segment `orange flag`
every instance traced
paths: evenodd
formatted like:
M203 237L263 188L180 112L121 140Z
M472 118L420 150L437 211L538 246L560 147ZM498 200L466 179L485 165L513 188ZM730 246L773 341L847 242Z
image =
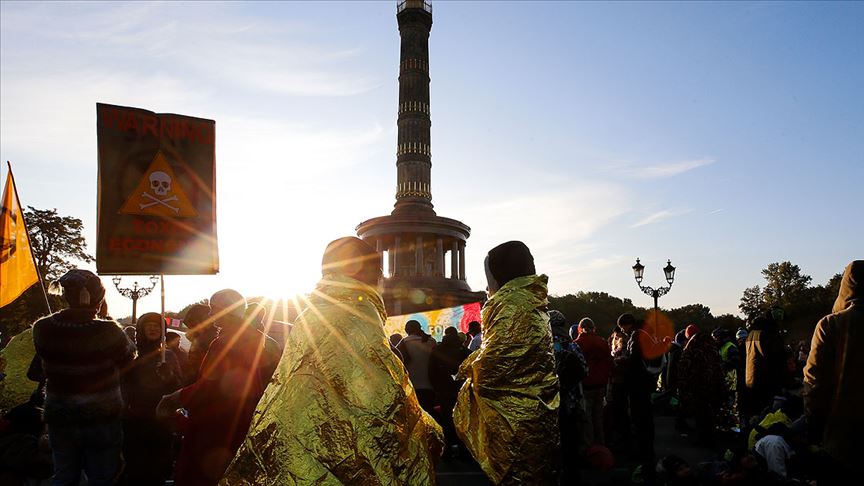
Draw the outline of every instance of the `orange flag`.
M8 174L0 208L0 235L2 243L0 247L0 308L12 302L31 286L39 282L39 276L32 255L31 246L24 221L23 214L14 184L14 179L10 169Z

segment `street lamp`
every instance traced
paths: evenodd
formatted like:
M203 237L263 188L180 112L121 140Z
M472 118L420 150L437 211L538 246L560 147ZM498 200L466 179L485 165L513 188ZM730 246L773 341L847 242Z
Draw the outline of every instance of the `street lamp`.
M667 265L663 268L666 279L669 285L665 287L659 287L655 289L649 286L642 286L641 284L643 279L645 266L640 263L640 259L637 257L636 264L632 267L635 279L641 290L647 295L652 296L654 300L654 306L655 314L658 310L658 299L669 292L674 281L675 267L671 265L671 260L667 260Z
M148 295L155 287L159 280L159 276L149 276L151 284L149 287L139 287L137 281L134 282L132 288L122 288L119 286L121 282L121 276L116 276L112 278L112 282L119 293L125 297L130 298L133 304L132 315L133 325L137 320L137 300Z

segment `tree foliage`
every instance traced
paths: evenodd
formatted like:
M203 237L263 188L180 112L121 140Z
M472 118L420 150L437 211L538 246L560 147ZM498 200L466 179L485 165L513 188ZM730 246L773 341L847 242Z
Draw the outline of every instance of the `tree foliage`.
M763 299L768 308L774 307L787 308L802 297L808 288L812 279L809 275L802 274L799 266L787 261L778 263L771 263L761 272L766 282L763 292Z
M767 309L760 286L756 285L756 286L746 288L743 293L739 307L740 311L744 314L746 318L751 319L764 312Z
M59 215L56 209L42 210L28 206L24 213L35 261L38 270L46 282L57 279L70 269L75 268L77 262L89 263L94 261L93 257L86 253L86 243L82 234L83 222L78 218Z

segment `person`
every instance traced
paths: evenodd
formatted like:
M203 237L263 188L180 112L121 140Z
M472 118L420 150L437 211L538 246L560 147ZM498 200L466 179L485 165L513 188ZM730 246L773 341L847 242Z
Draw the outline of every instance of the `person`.
M52 288L62 290L62 295L69 307L37 321L32 328L36 356L40 360L46 379L44 419L48 426L48 432L54 466L53 485L78 485L83 470L86 474L89 486L112 485L121 471L123 435L121 421L123 402L120 385L120 373L135 357L135 349L116 321L98 319L96 315L106 292L98 276L87 270L74 269L67 272L53 284Z
M680 394L680 401L682 412L695 418L698 443L708 446L713 445L715 421L725 398L725 380L723 370L723 363L711 335L706 332L697 332L689 338L682 352L678 366L676 387Z
M272 383L261 400L246 438L226 474L225 484L238 485L329 484L435 484L434 465L443 448L443 436L440 426L421 408L405 368L390 350L384 330L386 315L382 298L375 287L381 277L381 257L373 248L358 238L348 237L333 241L326 248L322 263L322 277L308 299L308 306L297 318Z
M783 385L786 381L785 365L786 361L785 348L777 327L777 324L770 312L756 318L752 325L746 341L745 395L743 412L747 422L753 417L758 415L772 403L774 396L780 393Z
M138 356L120 378L125 405L123 417L124 444L123 453L126 464L124 475L127 484L163 486L172 473L172 432L166 423L156 418L156 407L162 396L173 392L182 386L182 367L174 353L165 348L165 362L162 362L162 334L166 323L160 314L151 312L139 317L136 324L136 342Z
M608 405L604 415L605 422L604 435L610 441L610 448L625 447L631 438L631 424L628 407L626 380L627 368L626 370L624 355L626 351L626 341L630 330L629 326L625 331L621 324L627 326L632 325L629 318L622 319L623 315L618 318L614 329L608 339L612 363L606 400Z
M183 376L182 371L188 369L188 352L181 347L181 337L179 333L172 331L166 331L166 345L168 350L170 350L176 359L180 367L181 373L181 377Z
M667 365L663 381L668 392L679 402L679 406L675 410L675 430L682 432L689 430L689 426L686 421L686 415L680 407L680 400L681 392L678 388L678 383L679 365L684 348L687 343L686 333L686 329L682 329L677 332L674 337L667 353Z
M250 325L245 319L246 301L242 295L231 289L217 291L210 299L211 314L220 334L211 344L202 364L199 378L193 383L163 398L158 406L160 416L169 417L180 408L186 409L188 416L176 468L175 483L179 485L214 485L218 483L246 434L256 406L271 378L279 360L280 350L275 341Z
M588 368L588 374L582 383L586 413L589 425L586 429L586 441L588 445L598 444L605 445L603 422L603 412L612 362L611 352L606 341L596 333L596 327L593 321L586 317L581 320L577 328L577 334L574 341L579 345L584 354Z
M738 348L734 341L731 331L721 327L713 329L711 335L722 359L725 385L725 395L722 408L719 415L721 426L734 430L738 425L738 415L737 396L739 379L738 375L742 362Z
M864 409L864 353L859 352L864 346L864 338L861 331L864 327L864 260L855 260L846 267L842 277L837 298L830 314L819 321L813 333L807 363L804 369L804 407L811 438L822 443L829 454L847 471L854 471L859 455L861 438L864 434L864 421L861 414Z
M582 381L588 374L588 366L580 346L570 339L566 318L559 310L548 310L556 372L560 388L559 425L561 442L562 466L562 482L578 482L580 474L578 467L579 462L572 459L583 456L589 444L585 441L587 424L583 398Z
M482 345L460 367L459 378L466 380L459 393L454 411L454 422L458 434L490 480L497 484L550 484L558 481L559 449L558 411L560 399L547 312L547 276L536 274L533 257L525 243L511 240L490 250L484 262L490 297L481 311L483 324Z
M184 318L184 323L188 328L187 337L190 341L190 348L187 355L187 362L184 370L185 384L189 384L193 383L198 379L200 369L211 343L216 339L218 330L210 316L211 309L209 305L200 303L193 305L188 309Z
M436 345L435 339L423 331L419 322L415 320L408 320L405 325L406 337L402 339L397 347L402 356L410 378L421 406L426 412L434 413L435 393L432 384L429 379L429 358Z
M625 383L627 407L634 430L638 457L643 476L650 481L654 472L654 421L651 403L651 394L656 390L659 368L649 367L649 362L654 362L658 357L653 354L654 340L643 328L645 322L636 320L631 314L625 313L619 317L618 324L627 335L627 343L621 356L615 359L625 368Z
M390 335L388 339L391 351L398 357L401 362L405 363L404 357L397 347L403 338L402 334L396 333Z
M473 351L479 349L482 341L482 331L481 324L476 321L470 321L468 327L468 334L470 338L468 345L468 350Z
M464 345L464 339L460 338L458 331L455 327L447 327L440 345L435 346L429 358L429 379L434 389L436 406L440 409L439 420L443 429L446 443L445 456L449 456L451 449L459 450L463 445L459 440L454 427L452 416L458 393L463 381L454 379L462 363L471 353Z

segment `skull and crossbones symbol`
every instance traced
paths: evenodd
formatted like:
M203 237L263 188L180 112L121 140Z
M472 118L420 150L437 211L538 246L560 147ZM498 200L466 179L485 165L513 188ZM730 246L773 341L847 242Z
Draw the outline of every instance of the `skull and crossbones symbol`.
M179 207L172 206L169 202L178 201L178 197L175 195L168 196L172 191L172 178L166 173L162 171L154 171L149 175L150 189L154 193L144 192L140 195L151 202L139 203L139 209L145 209L157 205L161 205L173 210L175 214L179 214Z

